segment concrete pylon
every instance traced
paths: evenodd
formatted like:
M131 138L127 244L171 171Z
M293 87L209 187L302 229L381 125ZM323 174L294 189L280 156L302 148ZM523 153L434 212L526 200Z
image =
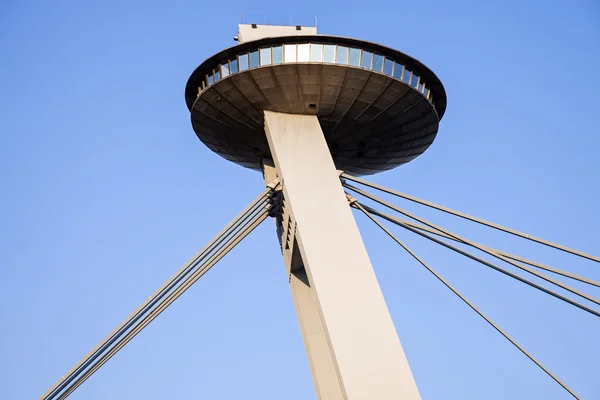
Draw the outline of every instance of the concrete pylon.
M420 396L352 213L319 123L317 116L288 114L265 111L265 129L275 168L265 165L265 179L274 179L275 172L283 183L284 208L281 223L282 247L290 278L291 288L318 398L324 400L346 399L351 400L418 400Z

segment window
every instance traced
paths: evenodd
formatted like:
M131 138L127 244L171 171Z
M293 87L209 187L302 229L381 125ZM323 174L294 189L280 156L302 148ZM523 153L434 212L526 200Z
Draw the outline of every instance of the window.
M230 73L233 74L237 73L238 71L238 61L236 57L235 59L231 60L230 63Z
M264 48L260 49L260 65L262 66L271 64L271 48Z
M298 54L297 58L298 62L308 62L309 60L310 48L310 44L299 44L298 47Z
M324 48L324 62L329 63L334 63L335 61L335 54L336 46L334 45L325 45Z
M394 68L393 77L400 80L402 79L402 75L404 66L402 64L396 63L395 62Z
M221 80L236 73L261 66L276 65L283 63L306 62L323 62L354 66L372 70L403 81L417 90L433 103L433 96L429 87L421 78L418 73L407 69L403 64L395 62L382 55L358 48L354 48L332 44L310 43L294 44L276 45L272 47L262 48L243 54L217 65L211 74L206 74L204 80L199 86L199 90L203 90Z
M349 55L349 65L355 66L359 66L360 64L360 49L350 48Z
M259 66L259 54L258 50L255 51L250 53L250 68L255 68Z
M228 62L227 62L221 65L221 73L223 78L228 77L230 73L229 66Z
M348 51L349 49L347 47L339 46L337 48L337 55L336 62L339 64L344 64L344 65L348 64Z
M383 56L375 54L373 58L373 65L372 69L377 72L382 72L383 64L384 60Z
M248 54L243 54L238 57L239 59L239 67L240 71L243 71L248 69L249 67Z
M295 44L289 45L286 44L284 47L284 52L285 62L288 63L292 62L296 62L297 58L296 57L296 46Z
M384 69L384 73L389 76L392 76L393 63L391 60L387 59L385 60Z
M310 61L315 62L322 62L323 58L323 45L321 44L311 44L311 50Z
M403 81L408 83L410 79L410 76L411 72L405 68L404 71L402 79Z
M283 47L281 46L277 46L272 48L272 52L273 64L281 64L283 61Z
M410 83L413 87L417 88L419 79L419 76L414 73L413 72L412 77Z
M373 54L369 52L363 50L362 53L362 59L361 66L364 68L370 69L371 67L371 63Z

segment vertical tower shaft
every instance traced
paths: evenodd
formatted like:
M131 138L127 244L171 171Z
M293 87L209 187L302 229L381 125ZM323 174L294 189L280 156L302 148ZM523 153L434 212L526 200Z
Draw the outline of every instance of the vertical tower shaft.
M265 111L265 129L277 174L282 181L286 212L289 216L282 243L293 295L317 393L320 399L378 400L421 399L363 243L349 206L320 126L316 116L287 114Z

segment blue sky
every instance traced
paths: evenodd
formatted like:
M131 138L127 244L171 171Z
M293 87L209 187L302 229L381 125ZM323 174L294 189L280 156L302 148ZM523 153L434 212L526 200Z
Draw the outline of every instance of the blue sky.
M0 293L0 399L36 399L186 261L263 189L261 175L225 161L202 145L192 131L183 95L186 80L199 62L231 44L241 12L248 22L308 23L317 15L320 33L356 37L395 47L423 61L440 77L448 93L448 108L435 143L423 156L395 170L372 177L378 183L585 251L600 255L600 218L597 211L600 183L598 105L600 58L600 7L595 0L557 1L509 1L339 2L305 1L286 6L282 2L114 1L0 1L0 141L0 247L3 289ZM315 395L273 226L266 222L71 397L75 399L189 398L208 399L312 399ZM567 399L568 395L361 215L356 217L423 399ZM395 230L411 247L585 399L600 398L600 320L405 232ZM406 208L473 239L600 281L600 265L523 242L408 203ZM566 282L600 298L600 290Z

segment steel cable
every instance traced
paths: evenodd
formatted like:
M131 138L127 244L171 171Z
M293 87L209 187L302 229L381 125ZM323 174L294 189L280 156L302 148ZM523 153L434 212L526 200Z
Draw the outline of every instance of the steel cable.
M277 182L273 182L234 219L220 232L198 253L141 305L124 321L62 378L39 399L48 400L54 399L58 393L62 392L65 388L74 379L105 351L121 336L128 330L159 301L177 285L187 275L191 272L194 267L211 253L257 210L264 207Z
M600 258L589 254L585 253L524 233L512 229L460 212L451 209L401 192L390 189L344 173L342 173L340 178L346 179L410 201L465 219L520 237L553 248L584 258L600 263Z
M378 221L359 203L355 202L356 207L361 211L377 225L432 274L449 289L480 316L508 340L512 344L518 349L541 369L564 389L575 398L579 400L581 398L576 394L565 384L522 347L497 325L456 289L419 257L384 226Z

